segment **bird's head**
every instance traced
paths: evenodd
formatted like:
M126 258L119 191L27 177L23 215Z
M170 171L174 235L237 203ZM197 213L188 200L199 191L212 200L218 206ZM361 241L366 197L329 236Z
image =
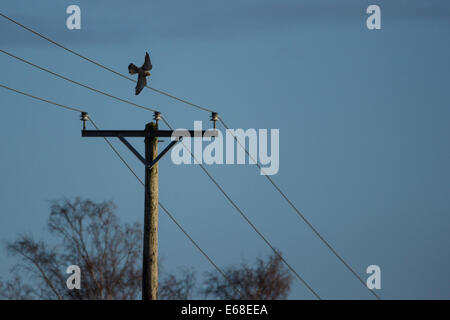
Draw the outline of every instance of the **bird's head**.
M149 71L146 71L145 74L145 76L150 76L151 75Z

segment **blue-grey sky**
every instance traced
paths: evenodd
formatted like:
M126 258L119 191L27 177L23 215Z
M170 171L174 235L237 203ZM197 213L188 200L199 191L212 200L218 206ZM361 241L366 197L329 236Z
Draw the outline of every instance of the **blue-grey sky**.
M3 0L0 11L72 49L126 74L128 62L141 63L146 50L150 51L154 68L148 84L217 111L232 128L280 128L280 172L272 177L305 215L362 277L370 264L381 266L383 288L378 292L384 299L450 299L450 259L448 247L450 239L450 152L449 148L450 8L448 1L363 0L229 1L35 1ZM115 201L122 221L143 221L143 189L102 140L80 138L81 123L76 114L0 89L2 111L0 185L0 239L8 241L25 232L46 239L45 227L48 214L48 200L76 196ZM207 166L211 172L267 238L324 299L373 298L368 292L311 232L254 166ZM168 156L160 162L160 200L221 267L271 253L197 166L174 166ZM194 119L208 121L209 115L146 89L136 98L133 84L72 55L0 17L0 48L125 99L160 110L174 127L192 127ZM100 96L26 65L2 54L0 60L2 84L89 111L100 127L107 129L139 129L152 119L152 113ZM160 253L166 271L176 271L179 266L191 266L201 273L212 268L161 210L160 215ZM366 9L372 3L382 7L382 30L371 31L366 28ZM72 4L81 6L81 30L66 29L66 7ZM0 278L7 278L14 260L1 248ZM295 279L290 299L313 299L302 284ZM113 142L142 177L144 168L123 146ZM142 151L142 140L133 142Z

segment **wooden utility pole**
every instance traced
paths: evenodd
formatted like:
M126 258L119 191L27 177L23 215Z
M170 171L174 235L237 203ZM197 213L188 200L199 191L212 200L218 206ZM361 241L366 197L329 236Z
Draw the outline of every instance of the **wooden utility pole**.
M142 285L142 300L157 300L158 294L158 202L158 165L157 163L150 168L147 167L145 171L145 194L144 217L144 231ZM146 125L145 130L146 134L145 141L145 160L150 163L157 157L158 151L158 136L150 136L157 131L158 127L157 123L151 122Z
M180 141L185 134L190 137L205 136L206 131L183 130L183 134L172 130L158 130L158 121L161 120L161 114L155 111L154 118L155 122L148 123L144 130L86 130L85 122L89 120L88 114L83 112L80 119L83 121L82 137L117 137L145 166L145 193L144 216L144 232L143 255L142 284L142 300L157 300L158 294L158 210L159 206L158 195L158 162L174 145ZM145 137L145 158L125 139L129 137L132 138L141 137ZM158 154L158 137L165 137L178 138L170 142L160 154ZM216 121L219 119L217 113L212 113L211 119L214 123L214 132L208 132L208 136L212 137L216 136Z

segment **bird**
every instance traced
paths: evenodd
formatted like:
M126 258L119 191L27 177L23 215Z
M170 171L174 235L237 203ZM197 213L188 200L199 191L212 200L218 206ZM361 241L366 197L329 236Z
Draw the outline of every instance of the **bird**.
M138 95L147 84L147 82L146 77L151 75L149 71L152 69L152 66L149 54L150 53L146 52L145 59L144 63L140 68L135 65L132 63L129 64L128 69L130 74L132 75L137 73L138 75L138 79L137 84L135 88L135 95Z

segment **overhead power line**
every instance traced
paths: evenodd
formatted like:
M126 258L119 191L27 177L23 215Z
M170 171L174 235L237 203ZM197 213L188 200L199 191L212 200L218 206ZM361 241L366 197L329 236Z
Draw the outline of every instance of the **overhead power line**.
M299 275L299 274L285 259L274 247L270 242L258 229L252 222L244 212L221 186L213 176L209 172L204 165L200 163L191 150L187 148L183 141L181 141L184 147L188 150L195 161L214 184L236 210L241 216L267 245L273 251L275 255L279 257L282 261L300 282L304 284L309 291L318 299L321 300L321 297L317 293L308 283L304 278ZM174 130L166 120L165 122L171 130Z
M71 107L61 104L42 98L23 92L13 88L8 87L4 85L0 84L0 88L1 87L8 90L24 95L35 99L44 102L63 108L69 110L81 113L81 112L85 112L82 110L77 108Z
M200 164L202 169L217 187L225 196L226 198L252 228L273 251L286 265L293 273L316 297L320 299L318 295L312 288L295 270L278 252L249 219L245 214L237 205L202 164ZM26 60L4 50L0 49L1 52L11 57L27 64L65 80L90 90L118 100L125 103L151 111L157 111L140 105L104 92L81 83L64 76ZM106 137L104 137L105 140L121 159L124 163L138 179L142 184L142 182L124 160L116 151L112 145ZM166 119L162 117L163 122L172 130L173 129ZM195 158L194 154L190 151L192 156ZM91 121L95 127L95 123L91 120Z
M297 214L318 237L326 246L363 285L368 288L363 280L345 260L337 252L331 245L319 232L306 218L298 209L288 197L268 175L265 176L280 195L284 198ZM136 82L135 80L101 64L74 51L41 34L11 18L1 13L0 16L1 16L8 20L40 37L61 48L81 58L117 75L130 81ZM204 111L213 112L211 109L196 104L184 99L179 98L164 91L148 86L146 86L147 88L176 100ZM246 153L249 154L248 150L234 137L234 138L238 143L241 148L243 148ZM369 292L377 298L381 300L380 296L375 293L374 291L369 289ZM228 129L228 127L224 122L222 118L218 118L224 127ZM263 170L257 161L255 161L259 169ZM163 121L168 125L168 124L163 117Z
M200 164L201 168L224 195L226 198L252 228L273 251L278 256L279 256L286 265L293 273L315 296L320 299L318 295L312 288L295 270L278 252L249 219L241 209L237 205L202 164ZM91 87L54 72L10 53L4 50L0 49L1 52L11 57L34 67L70 82L95 92L102 94L120 101L126 103L151 111L157 111L143 106L141 106L126 100L104 92ZM120 155L117 152L117 154L128 168L138 179L142 184L142 182L131 169ZM172 131L173 129L165 118L161 118ZM103 138L110 146L116 152L114 148L107 138ZM193 153L190 154L195 158ZM93 124L95 126L94 121Z
M225 273L209 256L196 242L185 230L177 221L174 217L163 204L159 201L158 203L161 208L166 214L177 226L185 235L191 242L202 254L219 273L231 284L234 289L242 295L242 293L239 288L235 287L233 283ZM136 178L141 185L145 187L145 183L138 176L109 140L108 138L104 137L104 139L108 144L109 146L129 170ZM101 130L99 128L91 118L89 118L90 121L97 130Z
M94 88L77 81L71 79L67 77L57 73L26 60L4 50L0 49L0 53L1 52L15 59L25 63L46 72L67 81L92 91L106 96L127 104L150 111L155 112L157 110L137 104L125 99L120 98L111 94L105 92Z
M256 159L253 158L249 152L241 143L236 137L233 132L231 132L229 128L220 117L219 120L227 131L231 133L236 142L243 148L248 156L257 166L261 171L266 178L294 210L297 214L307 225L313 232L326 246L344 265L377 299L382 300L373 290L368 289L364 281L356 272L331 245L319 232L312 224L300 211L287 196L278 186L269 175L265 174L264 170Z
M124 75L123 74L112 69L98 62L84 56L62 45L55 41L32 29L11 18L7 16L0 12L0 16L12 22L26 30L57 46L85 60L94 64L99 67L111 72L121 77L133 82L137 82L134 79ZM204 111L213 112L209 109L190 102L186 100L179 98L164 91L146 85L147 88L171 98L189 105Z
M159 206L176 225L185 235L190 241L210 263L230 284L234 289L242 295L241 290L234 285L234 284L225 273L212 259L197 243L181 225L161 202L158 202ZM37 96L0 84L0 87L19 94L50 104L72 111L80 113L85 111L77 108L71 107L46 99ZM145 186L144 182L138 176L127 162L109 140L105 137L104 139L110 147L128 169L135 177L141 185ZM99 130L99 128L92 119L90 116L89 119L90 121L97 130Z

